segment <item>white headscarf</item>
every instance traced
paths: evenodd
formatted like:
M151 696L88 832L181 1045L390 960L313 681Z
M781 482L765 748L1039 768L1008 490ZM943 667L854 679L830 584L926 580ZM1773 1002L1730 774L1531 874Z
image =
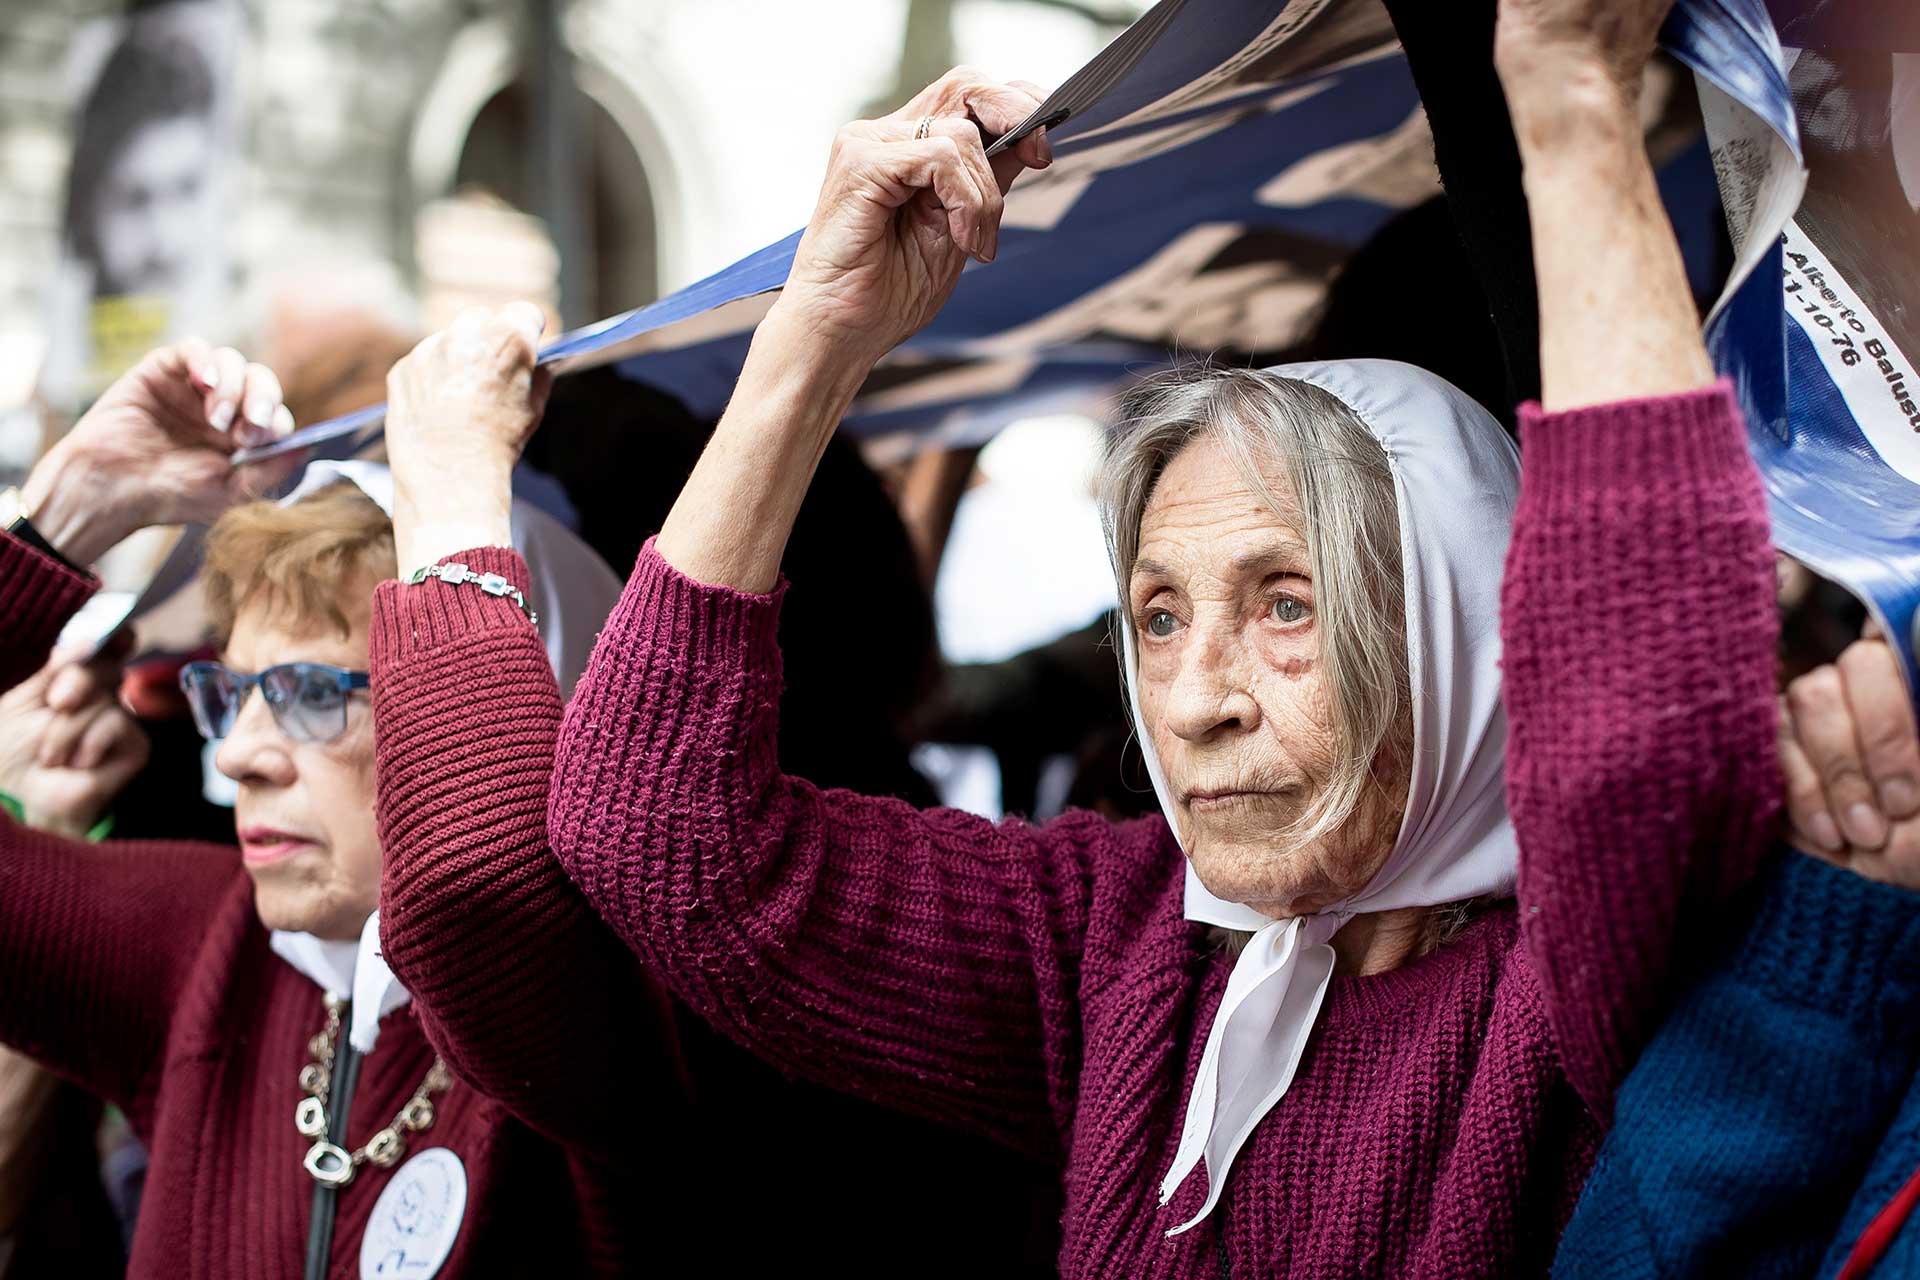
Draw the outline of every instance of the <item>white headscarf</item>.
M1175 1160L1160 1189L1163 1205L1203 1159L1210 1185L1201 1211L1168 1234L1183 1232L1211 1214L1239 1148L1291 1085L1332 975L1335 955L1328 941L1352 916L1511 892L1518 850L1505 805L1503 768L1506 728L1500 695L1499 590L1519 481L1518 452L1486 411L1442 379L1403 363L1366 360L1278 366L1269 373L1318 386L1348 406L1385 450L1394 477L1404 570L1406 626L1414 727L1414 748L1407 806L1394 848L1377 876L1364 889L1314 915L1277 920L1210 894L1187 864L1185 914L1193 921L1255 933L1232 970L1200 1063ZM1179 822L1137 698L1137 658L1130 626L1122 627L1128 695L1154 790L1177 839Z
M526 585L527 605L536 612L549 657L565 699L584 670L599 632L619 597L623 584L599 556L560 522L525 501L514 500L511 510L511 538L528 565L532 583ZM377 909L366 923L358 942L326 940L307 933L272 931L269 943L276 954L333 996L352 1000L349 1037L356 1049L367 1054L375 1047L380 1019L408 1003L411 997L380 955ZM285 507L343 479L352 483L391 516L394 501L391 471L383 464L361 461L319 461L309 465L298 484L279 504Z

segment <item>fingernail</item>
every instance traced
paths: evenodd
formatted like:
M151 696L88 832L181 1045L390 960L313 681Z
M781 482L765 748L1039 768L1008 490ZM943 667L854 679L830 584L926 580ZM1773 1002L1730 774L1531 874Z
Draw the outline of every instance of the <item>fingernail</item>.
M294 430L295 424L293 416L289 408L283 404L275 412L273 423L273 430L275 435L282 436L289 434Z
M1843 846L1843 841L1838 828L1830 815L1823 811L1812 816L1806 823L1806 832L1821 848L1830 852L1838 852Z
M1886 824L1884 818L1869 804L1859 802L1850 806L1843 817L1843 825L1850 841L1858 846L1871 849L1879 848L1886 836Z
M213 390L219 386L219 374L217 366L211 365L205 365L199 372L199 378L207 390Z
M215 407L209 419L210 424L217 430L226 431L235 416L235 403L223 401Z
M269 427L272 417L271 402L264 398L256 397L249 400L246 407L246 416L254 426L263 429Z
M1912 814L1916 807L1920 807L1920 792L1910 780L1903 778L1893 778L1882 783L1880 787L1880 798L1882 806L1890 815L1903 816Z

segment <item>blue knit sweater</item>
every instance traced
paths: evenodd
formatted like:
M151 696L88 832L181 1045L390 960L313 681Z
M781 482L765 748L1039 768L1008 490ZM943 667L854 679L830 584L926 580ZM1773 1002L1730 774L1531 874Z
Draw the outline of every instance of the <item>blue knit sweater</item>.
M1670 1017L1638 1061L1618 1096L1615 1123L1559 1248L1553 1274L1563 1278L1833 1276L1869 1222L1920 1166L1920 895L1882 885L1788 850L1757 879L1699 977L1679 995ZM1920 1276L1920 1214L1914 1215L1873 1273L1874 1280Z

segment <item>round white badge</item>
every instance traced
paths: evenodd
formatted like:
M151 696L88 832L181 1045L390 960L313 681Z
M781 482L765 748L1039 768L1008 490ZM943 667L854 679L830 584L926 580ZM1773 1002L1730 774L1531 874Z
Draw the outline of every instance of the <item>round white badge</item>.
M361 1280L427 1280L436 1274L451 1252L464 1215L467 1191L464 1167L458 1156L446 1148L432 1148L417 1153L396 1171L377 1199L359 1251Z

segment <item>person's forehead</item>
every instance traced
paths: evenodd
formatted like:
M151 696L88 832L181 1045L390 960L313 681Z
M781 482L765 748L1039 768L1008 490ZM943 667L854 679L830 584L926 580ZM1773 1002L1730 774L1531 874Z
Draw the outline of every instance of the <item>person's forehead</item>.
M1265 495L1254 488L1222 447L1208 439L1191 444L1169 464L1149 498L1141 523L1140 558L1148 571L1154 568L1154 548L1159 544L1178 544L1183 559L1199 554L1235 569L1256 569L1277 556L1304 555L1306 548L1290 483L1284 474L1264 474Z
M329 618L299 619L284 607L276 609L264 601L251 603L236 615L234 626L222 653L223 661L237 670L257 671L277 664L302 661L324 663L355 669L365 668L368 657L368 640L365 615L348 614L352 629L344 636Z

